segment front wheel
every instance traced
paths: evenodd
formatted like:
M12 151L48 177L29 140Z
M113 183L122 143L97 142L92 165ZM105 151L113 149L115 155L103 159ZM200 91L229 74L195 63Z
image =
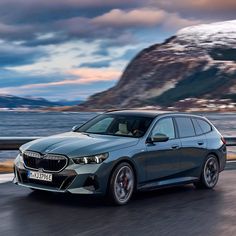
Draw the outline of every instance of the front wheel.
M109 197L112 202L117 205L123 205L127 203L130 199L133 193L134 189L134 185L135 181L134 174L132 167L127 163L125 162L118 165L113 172L110 180L109 191Z
M194 184L197 188L203 188L210 189L214 188L218 181L219 175L219 164L217 158L213 155L209 155L206 160L201 174L201 178L200 181Z

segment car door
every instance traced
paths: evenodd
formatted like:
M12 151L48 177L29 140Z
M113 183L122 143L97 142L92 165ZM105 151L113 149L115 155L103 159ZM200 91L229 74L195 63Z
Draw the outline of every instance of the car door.
M199 126L195 119L191 119L190 117L177 117L175 118L182 147L181 150L180 168L182 172L182 176L196 177L200 175L199 174L201 170L201 166L205 157L206 153L206 140L205 136L201 131Z
M179 139L178 139L176 135L175 126L172 117L165 117L158 120L150 133L149 138L154 135L158 133L159 134L164 134L169 137L169 140L164 142L147 142L146 147L146 161L147 165L146 171L147 181L157 180L161 178L169 177L179 172L179 164L181 143Z

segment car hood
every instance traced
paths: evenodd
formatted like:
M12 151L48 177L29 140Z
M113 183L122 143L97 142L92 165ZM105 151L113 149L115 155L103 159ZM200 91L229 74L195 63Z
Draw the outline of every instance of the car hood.
M137 144L139 140L135 138L104 135L89 134L89 135L84 134L75 132L68 132L62 134L51 136L44 138L38 139L25 144L19 149L22 151L29 150L38 152L43 153L49 153L60 154L65 155L72 158L76 157L93 155L101 153L109 152L123 148L129 147Z

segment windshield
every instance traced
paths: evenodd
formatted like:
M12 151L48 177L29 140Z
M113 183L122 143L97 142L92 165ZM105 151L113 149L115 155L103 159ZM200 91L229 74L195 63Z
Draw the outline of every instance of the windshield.
M108 135L122 136L129 137L133 137L137 138L141 137L145 134L153 119L153 118L148 117L144 117L125 115L103 114L102 114L89 121L82 126L78 129L77 128L76 132L81 132L97 134Z

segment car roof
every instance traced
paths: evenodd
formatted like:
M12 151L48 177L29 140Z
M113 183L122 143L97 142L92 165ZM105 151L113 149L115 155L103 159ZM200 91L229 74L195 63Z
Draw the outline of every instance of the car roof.
M165 112L157 110L153 110L137 109L129 109L125 110L126 109L122 110L116 110L108 111L105 113L121 115L139 116L154 118L158 116L165 116L169 115L174 116L187 116L203 118L204 117L188 113L180 112Z
M156 117L160 114L160 112L156 110L143 110L139 109L141 110L135 109L137 110L114 110L106 112L106 113L120 115L124 115L139 116L155 118Z

